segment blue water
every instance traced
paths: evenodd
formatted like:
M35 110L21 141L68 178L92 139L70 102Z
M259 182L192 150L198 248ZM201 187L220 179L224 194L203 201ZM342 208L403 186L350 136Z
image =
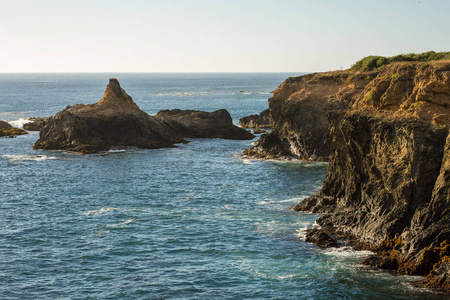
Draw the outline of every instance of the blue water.
M413 286L419 278L372 270L357 264L369 253L346 250L323 250L301 241L305 228L313 227L317 215L291 211L291 207L303 198L317 192L326 173L326 164L295 161L286 162L250 160L240 154L252 141L192 139L191 143L170 149L148 150L131 149L94 155L81 155L56 151L34 151L31 146L38 138L38 132L12 139L2 138L0 144L0 299L444 299L445 295ZM240 117L266 109L269 95L286 77L297 74L0 74L0 118L19 125L27 117L52 115L69 104L97 102L101 97L109 77L117 77L122 86L141 108L151 114L166 108L197 109L210 111L222 108L228 108L236 124Z

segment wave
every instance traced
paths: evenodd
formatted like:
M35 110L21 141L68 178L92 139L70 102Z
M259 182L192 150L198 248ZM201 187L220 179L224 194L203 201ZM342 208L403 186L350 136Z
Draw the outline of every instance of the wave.
M9 159L10 162L29 161L34 161L53 160L58 159L57 157L42 155L0 155L0 157L4 157L8 159Z
M127 224L131 223L135 221L135 219L128 219L122 222L117 224L112 224L106 226L108 227L121 227Z
M30 120L29 118L19 118L18 120L10 121L9 122L12 126L17 127L23 129L23 125L31 121Z
M356 257L354 258L362 257L366 257L374 254L374 252L365 250L354 250L349 246L345 246L347 247L332 248L328 248L324 250L323 249L323 254L331 256L342 257Z
M238 93L234 93L232 94L237 94L252 95L269 95L272 93L266 92L255 92L241 91L236 92Z
M156 93L149 94L147 95L166 96L187 97L196 97L213 95L213 93L211 92L158 92Z
M120 209L113 207L103 207L98 210L93 210L85 212L84 214L89 215L96 215L103 214L107 212L118 210Z

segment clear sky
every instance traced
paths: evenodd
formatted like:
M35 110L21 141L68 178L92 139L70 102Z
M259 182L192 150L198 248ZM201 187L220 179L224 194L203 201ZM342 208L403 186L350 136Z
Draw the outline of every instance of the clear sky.
M349 67L357 60L368 55L390 56L402 53L433 51L450 51L450 0L383 0L373 1L357 0L353 1L337 0L180 0L104 0L52 0L0 0L0 72L281 72L326 71Z

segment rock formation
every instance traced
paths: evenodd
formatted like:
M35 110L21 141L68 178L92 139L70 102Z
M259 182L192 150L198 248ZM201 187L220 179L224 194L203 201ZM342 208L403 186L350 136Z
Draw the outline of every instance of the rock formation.
M229 114L224 109L213 113L170 111L163 112L157 117L151 116L139 109L132 99L120 86L116 79L111 79L102 98L98 103L86 105L80 104L68 107L51 117L45 119L44 125L40 132L40 138L34 145L34 149L56 149L85 152L96 152L109 149L113 147L125 147L130 146L149 149L171 147L176 143L185 142L184 137L215 137L225 138L250 139L254 136L244 130L232 126ZM205 126L209 130L203 130L201 126ZM218 127L213 130L214 126Z
M23 127L25 130L32 131L40 131L43 127L45 123L45 118L37 117L39 118L30 118L28 122L23 125Z
M244 117L239 120L239 125L243 128L271 128L271 123L269 109L267 109L263 111L258 115L252 115Z
M376 77L377 72L357 73L349 71L336 71L338 72L316 73L288 79L277 88L269 100L269 108L272 121L272 132L267 135L262 135L254 147L246 150L245 155L258 157L279 158L291 157L300 159L320 161L328 161L332 152L325 142L325 137L328 127L327 113L332 110L347 108L357 94L361 92L370 81Z
M323 231L332 235L356 240L377 251L378 255L365 262L377 267L394 269L407 274L429 275L423 284L448 289L450 280L449 268L450 258L450 150L450 60L420 63L412 62L391 63L375 74L357 73L358 78L373 78L363 86L354 83L347 109L328 111L329 127L326 138L332 154L324 183L318 194L302 201L293 209L327 213L317 220ZM290 97L285 97L279 107L289 106ZM289 108L295 112L305 106L298 104ZM329 100L335 98L335 89L330 88ZM309 87L305 86L301 93L309 94ZM271 104L272 116L277 114L275 107ZM274 124L274 128L281 128L287 121L280 124ZM287 119L292 118L288 113Z
M213 138L232 139L245 140L255 138L252 134L246 130L233 125L231 117L227 110L223 109L212 112L207 112L191 110L183 110L176 109L172 110L161 110L155 117L159 119L169 126L172 130L182 137L187 138Z
M5 137L3 136L10 137L14 137L17 135L22 135L27 134L27 132L23 130L12 126L8 123L4 121L0 121L0 137Z

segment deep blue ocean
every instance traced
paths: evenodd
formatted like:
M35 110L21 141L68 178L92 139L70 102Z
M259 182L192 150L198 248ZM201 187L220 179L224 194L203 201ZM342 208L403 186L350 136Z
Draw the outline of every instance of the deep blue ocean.
M190 139L191 143L168 149L148 150L131 149L90 155L81 155L58 151L37 151L31 149L39 134L33 132L13 139L0 137L0 299L428 299L445 299L445 295L413 285L420 278L373 270L359 264L369 253L345 249L321 249L301 241L305 228L311 228L319 215L295 212L290 209L302 199L318 191L326 172L327 164L298 161L264 161L245 158L240 153L254 141L239 141L212 139ZM230 112L236 125L240 117L266 110L271 92L288 77L301 74L210 74L0 74L0 118L19 126L28 118L49 116L69 105L95 103L101 98L110 77L117 77L123 88L145 112L155 114L162 109L192 109L209 111L224 108Z

